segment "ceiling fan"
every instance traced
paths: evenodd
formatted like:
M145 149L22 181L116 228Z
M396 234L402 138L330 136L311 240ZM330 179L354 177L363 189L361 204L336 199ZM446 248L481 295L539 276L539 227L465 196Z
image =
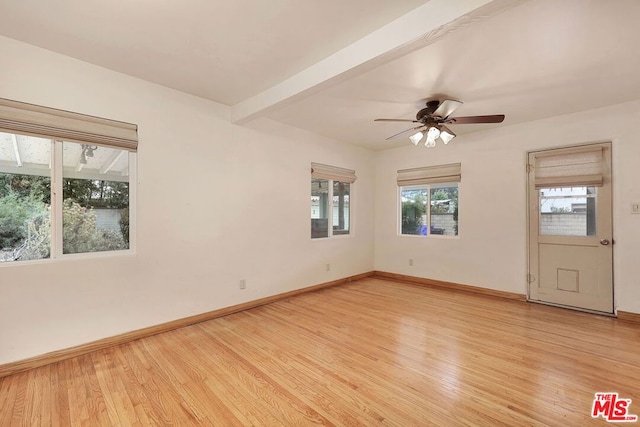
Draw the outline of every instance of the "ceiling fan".
M386 119L382 118L376 119L373 121L390 122L402 122L419 123L419 125L405 130L386 138L388 140L399 136L412 130L417 131L409 137L414 146L418 144L426 134L425 146L430 147L435 147L438 137L445 145L457 136L445 125L464 124L493 123L501 123L506 116L502 114L498 115L468 116L460 117L449 117L463 102L449 99L446 99L441 102L438 100L431 100L426 103L426 107L421 109L416 115L416 120L406 119Z

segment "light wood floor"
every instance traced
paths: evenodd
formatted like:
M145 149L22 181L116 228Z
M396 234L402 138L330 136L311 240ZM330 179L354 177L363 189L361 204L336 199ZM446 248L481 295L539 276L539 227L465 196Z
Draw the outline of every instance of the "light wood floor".
M347 425L444 426L467 425L540 425L563 426L606 425L603 419L591 419L590 412L595 392L618 392L621 397L633 399L629 412L640 415L640 326L614 319L532 304L367 278L354 283L304 295L0 379L0 426L23 425L139 425Z

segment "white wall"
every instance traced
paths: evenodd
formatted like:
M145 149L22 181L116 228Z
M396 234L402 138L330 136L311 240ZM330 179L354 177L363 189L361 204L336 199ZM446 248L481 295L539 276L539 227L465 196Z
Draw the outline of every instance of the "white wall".
M0 97L139 124L137 228L137 254L127 256L117 255L81 259L0 266L0 364L6 363L172 320L372 270L373 266L373 153L264 120L242 127L230 125L230 108L1 37L0 56L5 59L0 70ZM310 163L314 161L357 170L358 180L353 187L353 235L320 241L310 241ZM246 279L247 290L238 290L239 280ZM331 271L325 272L325 263L331 263Z
M137 254L0 266L0 364L6 363L199 313L376 269L473 285L524 294L526 266L525 174L523 167L527 150L590 142L613 140L616 301L619 309L640 313L640 265L635 244L640 241L640 215L629 214L631 201L640 201L640 102L459 137L446 148L427 149L411 146L373 153L266 120L255 121L246 127L231 126L227 107L0 37L0 55L6 59L0 69L0 96L22 101L139 124ZM397 236L397 169L461 161L463 177L460 192L460 239L426 239ZM311 241L309 216L310 162L314 161L357 170L352 202L353 236ZM239 279L247 280L247 290L238 290ZM414 258L414 267L408 267L408 258Z
M640 200L640 101L601 109L461 136L448 145L430 149L410 145L376 154L376 213L375 266L377 270L466 284L522 294L526 294L526 175L524 167L527 151L583 143L613 141L614 257L615 299L619 310L640 313L640 249L636 246L640 241L640 215L630 213L630 204ZM441 239L397 235L397 200L396 171L400 169L449 163L462 162L462 180L460 188L459 238ZM414 267L408 265L408 258L414 259Z

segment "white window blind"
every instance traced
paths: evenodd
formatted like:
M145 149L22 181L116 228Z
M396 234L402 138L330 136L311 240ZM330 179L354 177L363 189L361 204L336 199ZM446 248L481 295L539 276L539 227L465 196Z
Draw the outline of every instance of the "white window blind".
M451 182L461 182L461 163L453 163L444 165L398 170L397 181L398 186L403 186Z
M563 150L555 150L551 152L547 152L536 155L534 168L536 188L547 188L581 186L603 186L603 170L604 166L602 146L590 146L588 147L579 147Z
M0 98L0 131L49 138L53 138L67 141L92 144L123 149L136 152L138 142L136 125L112 120L95 117L6 99Z
M311 162L311 168L312 178L318 178L331 180L350 183L354 183L357 178L354 170L347 169L333 166L316 163Z

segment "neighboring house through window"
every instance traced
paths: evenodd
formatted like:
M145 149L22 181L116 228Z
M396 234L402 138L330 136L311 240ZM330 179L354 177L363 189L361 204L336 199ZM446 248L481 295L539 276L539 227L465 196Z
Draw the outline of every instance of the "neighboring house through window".
M347 169L316 163L312 163L311 176L311 238L325 238L340 235L349 235L351 228L351 186L356 180L355 171Z
M65 254L126 250L132 248L135 169L135 153L137 149L137 129L135 125L8 100L0 98L0 262L5 262L57 258Z
M399 188L399 234L404 235L442 235L455 236L459 234L458 224L459 204L459 183L461 179L461 164L454 164L399 170L397 181Z

